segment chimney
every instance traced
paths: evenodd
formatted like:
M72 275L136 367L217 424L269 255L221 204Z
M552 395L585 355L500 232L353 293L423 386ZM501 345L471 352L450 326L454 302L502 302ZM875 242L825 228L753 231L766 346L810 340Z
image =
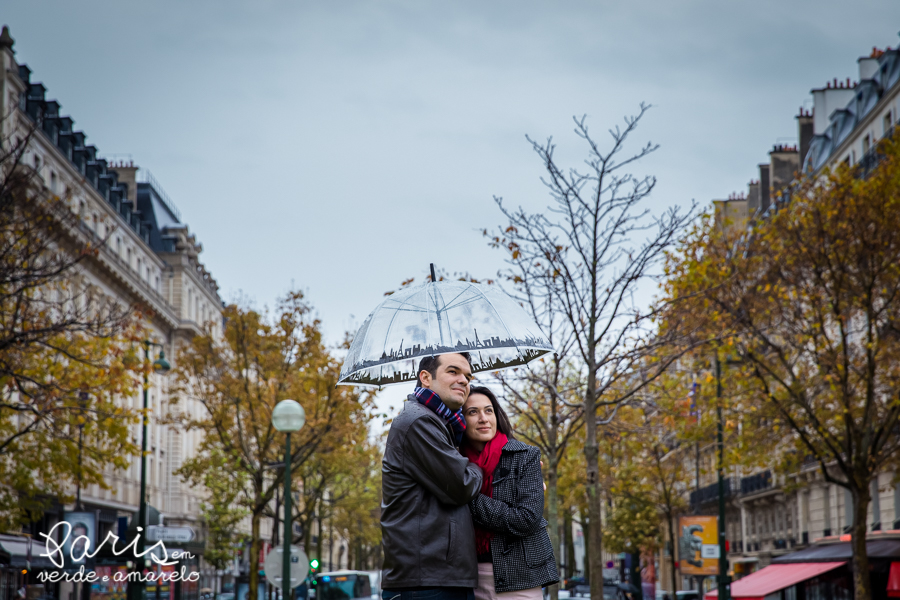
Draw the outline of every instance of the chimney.
M758 180L751 180L748 185L748 211L751 216L757 212L760 208L760 186Z
M137 206L137 199L136 194L137 190L136 181L136 173L138 169L131 160L127 163L123 161L110 164L108 168L116 173L118 182L127 186L127 200L131 202L133 206Z
M769 174L771 183L770 184L772 192L776 194L789 186L794 179L795 174L799 169L799 153L796 146L776 145L769 154L770 158L770 165Z
M769 177L770 173L770 164L759 164L759 170L760 176L758 184L759 196L759 209L764 212L768 209L770 202L770 181Z
M799 162L798 171L803 164L809 151L810 144L813 134L814 127L813 122L814 118L811 112L805 110L801 107L797 117L798 125L799 153Z
M861 57L858 59L859 73L859 80L863 81L867 79L873 79L876 74L878 73L880 66L878 59L873 57Z
M813 133L816 135L824 134L829 125L831 115L835 110L844 108L855 98L855 93L853 89L849 87L839 87L836 78L833 86L829 83L823 88L813 89L811 92L813 96L814 106L812 113L813 121Z

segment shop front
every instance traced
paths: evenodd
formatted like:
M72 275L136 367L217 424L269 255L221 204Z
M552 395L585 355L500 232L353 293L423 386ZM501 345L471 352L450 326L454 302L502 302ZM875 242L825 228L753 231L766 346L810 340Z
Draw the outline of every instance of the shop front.
M14 600L17 588L16 584L18 580L18 570L12 567L10 563L10 556L8 552L0 548L0 600Z
M28 537L22 537L0 534L0 551L8 557L8 564L3 565L5 584L0 591L0 599L4 593L9 594L11 589L13 595L6 598L18 598L18 593L21 589L25 595L26 600L32 600L36 598L59 598L59 583L41 582L41 574L48 571L55 571L56 567L48 558L40 555L46 552L44 544L38 543Z
M844 591L845 570L840 569L848 563L842 562L781 564L772 564L731 584L731 597L738 600L849 600ZM706 600L716 599L719 591L715 590L704 595Z
M819 541L803 550L778 557L769 565L732 583L730 596L736 600L853 600L852 572L850 567L852 552L849 535ZM900 534L893 532L875 533L869 535L866 541L872 587L872 600L883 600L900 597ZM714 590L703 595L705 600L717 599L718 592Z

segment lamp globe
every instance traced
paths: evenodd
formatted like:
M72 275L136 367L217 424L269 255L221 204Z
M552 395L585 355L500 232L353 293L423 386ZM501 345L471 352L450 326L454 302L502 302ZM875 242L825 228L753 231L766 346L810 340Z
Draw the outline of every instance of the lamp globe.
M272 421L275 428L279 431L288 433L298 431L305 425L305 412L302 406L294 400L287 399L279 402L272 411Z
M171 369L170 363L166 360L164 352L160 351L159 355L157 360L153 362L153 368L155 373L160 374L164 374L168 373Z

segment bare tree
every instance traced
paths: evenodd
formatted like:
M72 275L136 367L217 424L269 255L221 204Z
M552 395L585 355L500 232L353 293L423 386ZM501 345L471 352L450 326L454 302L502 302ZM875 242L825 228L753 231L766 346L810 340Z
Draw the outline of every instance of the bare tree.
M527 138L547 169L543 181L553 200L545 212L531 213L522 208L509 209L498 196L494 198L508 222L493 239L494 244L507 249L509 263L519 266L519 277L531 279L527 284L537 295L550 298L572 335L572 345L581 369L580 398L586 432L585 448L590 554L587 559L593 597L602 597L601 493L598 472L597 425L658 375L675 359L670 357L646 367L645 357L670 341L654 329L654 310L636 298L651 293L656 270L679 232L692 219L693 207L685 212L673 207L656 217L643 205L657 183L653 176L635 176L625 171L659 148L650 142L631 154L626 154L626 142L650 107L642 104L637 115L625 118L624 126L609 130L611 145L604 150L590 135L585 117L575 118L575 134L589 146L585 170L561 168L554 155L556 147L551 138L543 143Z
M517 436L540 449L547 477L547 513L550 529L550 536L558 566L562 563L559 551L563 537L563 522L560 518L559 483L559 468L571 440L578 434L583 424L580 399L578 395L579 374L572 364L575 339L570 328L555 304L557 300L538 283L546 278L546 266L515 260L500 276L512 285L512 296L518 299L546 335L555 352L553 356L543 358L526 369L496 372L495 377L501 385L512 417ZM551 600L557 600L559 585L550 587Z

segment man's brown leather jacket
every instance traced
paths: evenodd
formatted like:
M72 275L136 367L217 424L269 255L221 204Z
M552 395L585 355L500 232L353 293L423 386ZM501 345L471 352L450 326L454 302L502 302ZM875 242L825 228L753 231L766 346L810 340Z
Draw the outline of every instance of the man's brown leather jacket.
M392 423L387 440L383 462L383 493L381 521L384 556L382 586L385 590L428 587L477 587L478 573L472 518L467 503L479 494L483 476L481 469L462 456L454 445L450 429L438 415L410 395L401 412Z

